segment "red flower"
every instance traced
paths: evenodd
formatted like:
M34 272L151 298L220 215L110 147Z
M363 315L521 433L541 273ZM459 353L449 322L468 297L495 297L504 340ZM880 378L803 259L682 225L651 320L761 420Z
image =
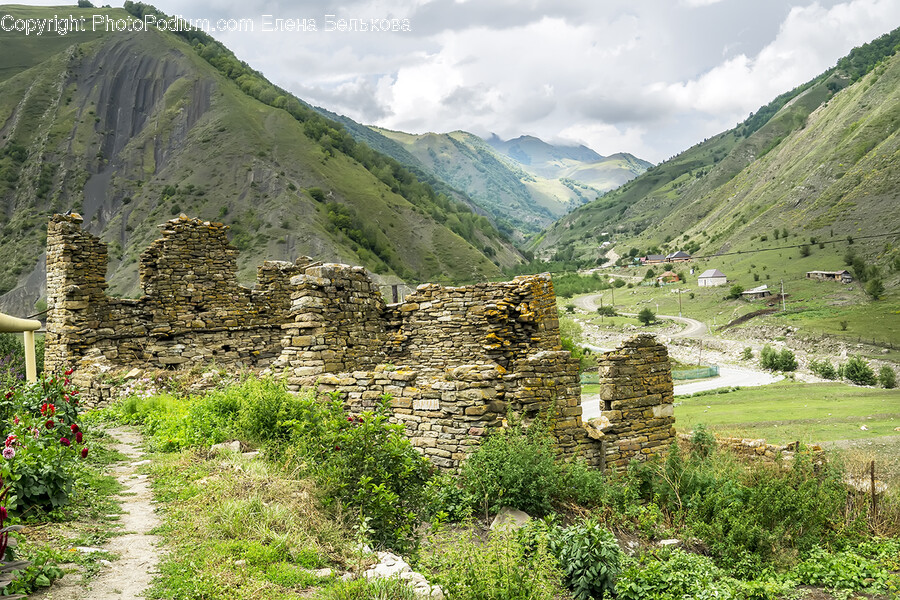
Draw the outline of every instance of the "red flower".
M64 437L60 439L61 446L62 445L68 447L71 443L69 439Z
M20 420L19 418L16 414L14 418L14 422L17 426L20 422Z
M45 425L47 429L52 429L55 425L54 421L53 420L50 420L46 421Z
M77 443L81 444L83 439L83 434L81 431L77 431L79 432L76 432L76 443Z
M6 520L8 516L7 509L4 507L0 506L0 523L1 523Z
M81 456L82 458L86 458L88 454L88 449L87 447L83 447L81 451Z
M347 419L348 422L353 422L354 420L355 419L351 416L348 416Z
M334 449L335 451L339 451L340 450L340 446L335 446Z
M68 377L74 373L74 368L70 368L64 372L64 375Z
M77 432L79 431L79 427L76 423L72 423L70 427L72 432Z

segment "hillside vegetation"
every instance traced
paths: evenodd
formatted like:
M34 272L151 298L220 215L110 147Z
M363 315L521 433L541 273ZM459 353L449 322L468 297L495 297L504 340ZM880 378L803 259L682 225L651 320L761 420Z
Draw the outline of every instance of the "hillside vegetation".
M67 45L39 44L22 34L1 32L3 51L0 66L0 262L6 266L0 274L1 305L8 311L30 313L43 292L43 247L48 216L71 209L84 215L86 227L109 243L111 292L124 295L136 294L137 254L156 237L156 225L181 213L229 223L234 244L241 250L239 278L251 281L257 264L268 258L289 260L304 253L321 260L362 264L383 277L471 282L500 275L500 267L519 263L519 253L489 222L462 202L432 188L396 162L353 140L339 124L329 121L243 64L219 43L199 31L180 36L154 31L137 34L94 34L69 37ZM3 12L22 17L52 16L51 9L7 5ZM85 9L72 14L105 13L117 18L128 17L121 9ZM133 15L155 10L145 5L126 3Z

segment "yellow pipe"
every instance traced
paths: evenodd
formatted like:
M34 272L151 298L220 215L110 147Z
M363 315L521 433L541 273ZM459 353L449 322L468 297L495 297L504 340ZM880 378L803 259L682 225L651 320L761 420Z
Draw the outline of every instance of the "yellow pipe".
M36 382L36 361L35 352L34 331L40 329L41 325L40 321L28 319L24 319L13 317L0 312L0 333L5 332L23 332L25 349L26 373L26 377L29 382Z

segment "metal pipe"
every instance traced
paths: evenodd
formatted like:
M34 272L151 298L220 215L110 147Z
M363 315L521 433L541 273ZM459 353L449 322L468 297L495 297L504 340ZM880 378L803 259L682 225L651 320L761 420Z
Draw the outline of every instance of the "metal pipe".
M41 329L42 325L40 321L36 320L16 318L2 313L0 313L0 333L5 332L22 332L24 336L26 371L26 380L33 383L37 379L35 349L34 331Z

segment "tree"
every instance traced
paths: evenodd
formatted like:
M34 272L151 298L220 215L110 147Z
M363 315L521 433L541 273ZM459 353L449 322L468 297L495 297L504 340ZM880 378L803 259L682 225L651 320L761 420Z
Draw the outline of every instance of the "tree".
M887 389L891 389L896 387L896 375L893 369L889 365L885 365L880 369L879 376L879 380L883 387Z
M656 321L656 314L648 307L643 309L639 312L637 317L640 322L646 326Z
M873 278L866 283L865 288L866 293L874 300L880 299L884 293L884 286L880 278Z
M730 289L729 293L727 297L729 299L739 299L744 291L744 287L738 284L734 284Z
M91 0L78 0L77 5L80 8L94 8L94 5L89 1Z

